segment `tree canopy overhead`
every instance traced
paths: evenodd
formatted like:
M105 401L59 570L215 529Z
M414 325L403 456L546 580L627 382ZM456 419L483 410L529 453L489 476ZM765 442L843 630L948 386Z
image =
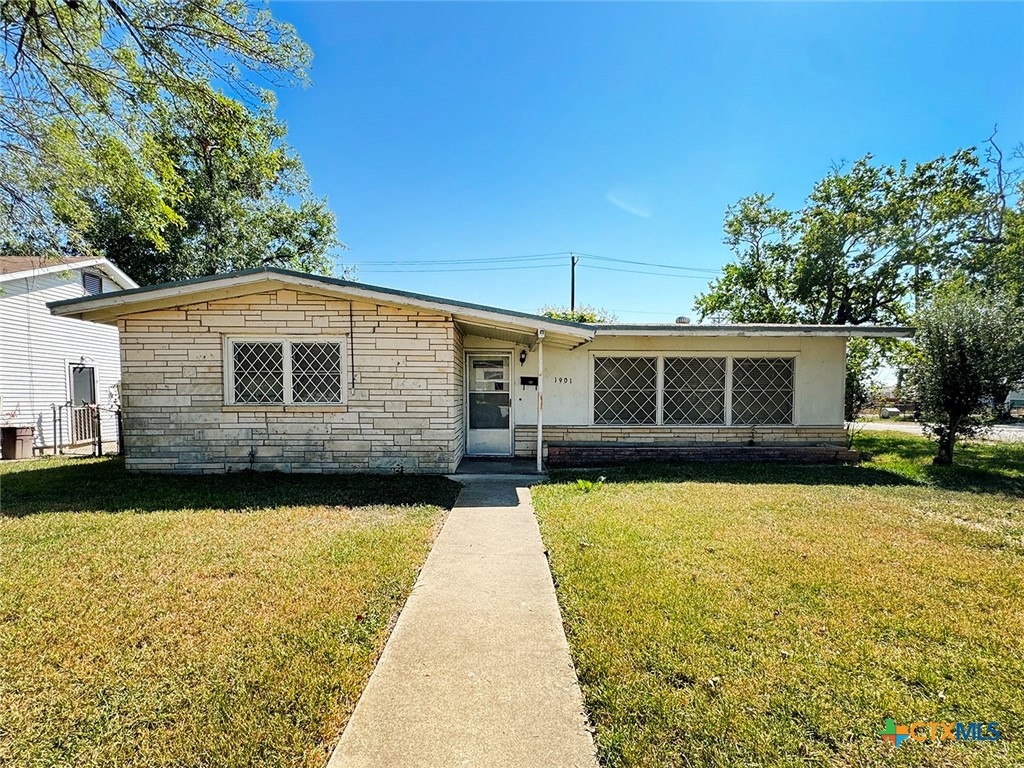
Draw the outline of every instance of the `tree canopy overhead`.
M724 315L733 322L803 322L829 324L905 322L913 311L909 298L927 289L940 275L961 263L979 236L989 199L979 161L973 150L964 150L911 167L905 161L897 167L874 164L869 154L847 167L837 167L815 184L803 208L793 212L776 206L772 195L755 194L728 208L725 223L725 241L737 258L695 303L702 315Z
M268 11L237 0L5 0L0 6L0 38L3 44L0 88L0 245L63 251L84 247L84 234L94 226L97 199L120 211L122 227L150 241L157 250L166 250L168 225L186 225L178 207L190 192L175 157L175 148L156 136L167 121L189 115L198 122L217 118L228 100L254 106L268 103L265 87L304 82L311 53L289 26L275 21Z
M154 139L174 164L189 193L176 205L184 224L167 228L164 235L166 246L162 253L150 239L132 230L118 204L101 198L94 201L92 222L85 239L143 285L263 266L279 266L312 273L331 274L334 270L331 252L338 244L335 216L325 200L312 196L303 166L294 151L284 141L285 129L269 107L253 112L226 98L217 114L199 120L190 115L164 120L154 132Z

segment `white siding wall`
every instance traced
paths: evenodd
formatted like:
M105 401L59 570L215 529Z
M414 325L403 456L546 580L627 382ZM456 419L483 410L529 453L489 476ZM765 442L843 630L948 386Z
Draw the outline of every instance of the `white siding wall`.
M118 330L114 327L51 315L46 306L47 302L84 296L80 269L0 282L0 394L3 412L19 411L10 422L15 425L34 425L36 429L35 441L37 446L52 446L54 442L51 404L63 404L70 398L69 364L83 362L96 368L96 399L100 406L109 407L108 392L120 379L120 364L118 346ZM113 417L106 413L102 427L103 435L112 439L116 433ZM121 289L104 277L104 293Z
M845 337L674 337L600 336L591 343L570 351L549 346L544 350L545 376L545 424L583 426L591 424L591 359L593 355L648 352L652 354L713 354L755 356L759 354L790 355L796 358L795 424L803 426L840 426L844 425ZM465 351L513 350L514 412L516 425L536 425L536 388L519 386L519 376L537 376L537 353L531 352L521 367L518 358L519 345L468 335L464 341Z

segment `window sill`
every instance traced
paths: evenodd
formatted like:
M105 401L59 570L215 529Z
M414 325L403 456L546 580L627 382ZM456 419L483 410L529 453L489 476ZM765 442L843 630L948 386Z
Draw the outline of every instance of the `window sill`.
M609 424L593 423L585 427L597 429L673 429L681 428L694 429L719 429L728 428L732 429L785 428L795 428L802 425L790 423L781 424L775 423L749 424L686 424L682 423L676 424L646 424L642 423L632 424Z
M325 404L321 405L311 404L273 405L248 404L242 405L224 404L221 412L243 412L247 413L258 412L283 413L327 413L348 412L348 404Z

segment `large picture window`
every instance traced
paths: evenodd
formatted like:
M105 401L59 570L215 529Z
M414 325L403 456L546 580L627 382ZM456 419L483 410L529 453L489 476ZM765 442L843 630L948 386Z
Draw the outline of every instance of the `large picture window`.
M657 424L658 361L657 357L596 357L594 361L594 420L596 424Z
M732 423L739 425L772 424L791 424L793 420L794 380L794 361L790 358L735 358L732 367Z
M345 402L344 340L338 339L247 339L237 338L227 340L226 401L230 404L339 404Z
M726 358L717 357L665 357L664 364L663 424L725 424L726 374Z
M606 356L594 358L593 397L593 423L597 425L786 425L794 424L794 395L795 359L790 357L667 356L659 357Z

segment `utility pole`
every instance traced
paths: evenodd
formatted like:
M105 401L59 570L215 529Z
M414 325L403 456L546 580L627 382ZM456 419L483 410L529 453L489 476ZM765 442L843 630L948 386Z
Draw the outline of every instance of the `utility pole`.
M579 257L570 252L571 272L571 284L570 307L570 313L574 315L575 305L575 273L576 267L579 261Z

